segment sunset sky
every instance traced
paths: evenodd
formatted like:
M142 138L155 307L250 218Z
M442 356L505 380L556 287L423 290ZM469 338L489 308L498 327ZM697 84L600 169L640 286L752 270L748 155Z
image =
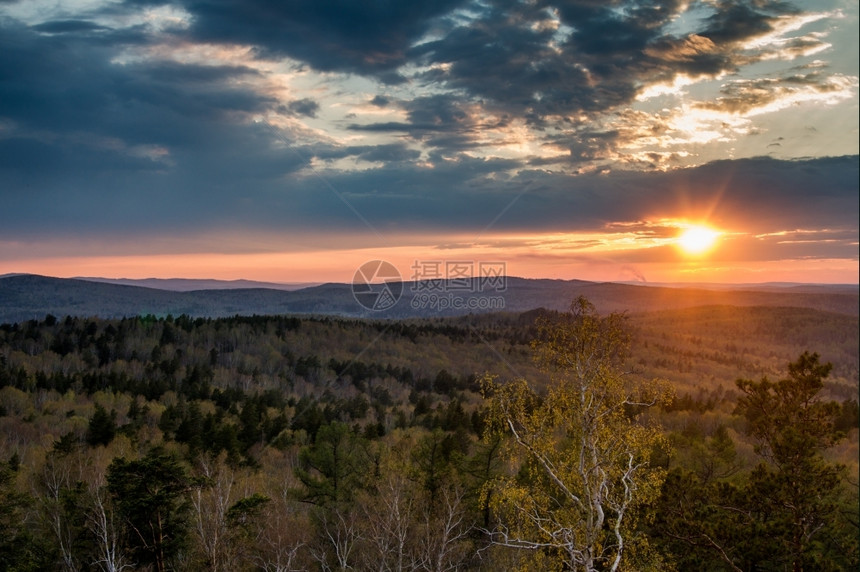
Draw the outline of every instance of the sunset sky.
M407 280L416 261L504 262L511 276L659 282L858 282L858 226L858 4L855 0L787 2L750 1L336 0L0 0L0 274L23 272L59 276L238 278L283 282L350 281L358 265L375 258L392 262ZM699 226L707 229L687 238L712 239L692 246L678 237Z

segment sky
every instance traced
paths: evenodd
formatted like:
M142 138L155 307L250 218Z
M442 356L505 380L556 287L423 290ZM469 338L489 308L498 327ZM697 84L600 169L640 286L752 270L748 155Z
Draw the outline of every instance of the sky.
M851 0L789 1L467 0L0 0L0 274L25 272L56 276L239 278L280 282L350 282L357 268L371 259L389 261L405 279L426 277L449 263L503 265L508 276L639 282L858 282L858 114L858 2ZM714 242L689 249L680 236L701 226Z

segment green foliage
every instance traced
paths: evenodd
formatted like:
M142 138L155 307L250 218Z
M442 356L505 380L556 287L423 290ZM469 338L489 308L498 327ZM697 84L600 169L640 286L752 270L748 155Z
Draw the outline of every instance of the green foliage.
M371 464L371 459L366 442L352 431L348 425L336 422L320 427L313 444L302 448L299 454L299 465L294 472L304 488L296 492L303 501L322 506L327 506L350 502L372 475L369 471Z
M452 473L461 459L464 452L461 447L462 440L458 440L456 435L436 429L420 438L411 455L414 478L418 481L429 496L430 502L435 502L440 489L446 481L450 480Z
M17 472L9 463L1 463L0 468L0 572L33 572L46 569L49 565L45 558L49 553L47 543L42 543L28 519L27 513L34 500L16 490L15 483Z
M109 468L107 476L108 488L126 525L127 541L137 562L144 564L152 564L158 572L166 570L170 560L187 544L189 531L188 513L190 508L186 494L192 485L192 481L176 456L156 447L139 460L114 459Z
M250 496L243 498L235 502L228 510L226 515L228 524L233 527L247 527L251 521L260 517L264 508L272 499L259 493L255 493Z
M745 394L738 400L738 411L747 421L747 431L758 441L757 452L781 470L788 470L840 440L844 435L835 430L835 420L841 407L833 402L823 402L819 395L832 368L832 363L821 364L819 355L805 352L796 361L788 365L789 377L773 382L765 377L757 382L745 379L739 379L736 386Z
M53 452L60 454L69 454L75 451L80 444L78 437L71 431L62 435L53 445Z
M668 473L662 487L661 495L650 508L653 518L651 534L658 546L670 554L679 570L745 570L747 559L764 557L769 541L749 518L747 512L735 509L742 499L742 492L730 483L716 482L703 483L696 474L682 469L674 469Z
M760 381L738 380L737 384L743 395L738 402L738 411L746 422L746 430L756 441L756 452L763 460L740 482L729 482L721 479L730 475L718 471L692 472L677 468L668 477L659 500L654 506L656 539L674 553L679 567L721 570L838 570L855 568L858 563L858 545L856 535L857 508L846 511L845 467L825 461L822 452L845 436L836 427L835 420L841 409L837 403L821 401L820 392L832 366L819 363L819 355L806 352L788 366L788 377L775 382L763 377ZM709 442L710 458L725 465L733 460L733 446L727 434L717 432Z
M116 411L107 412L100 404L96 404L94 413L89 422L86 438L87 443L92 446L107 445L112 441L117 431L116 416Z
M781 557L775 560L777 565L791 565L796 570L813 567L820 569L833 566L828 557L819 551L817 540L838 515L837 491L844 474L844 467L826 462L820 454L845 436L835 428L835 421L841 407L837 403L821 401L819 394L833 365L819 363L819 355L806 352L788 366L788 377L773 383L764 377L761 381L738 380L737 384L744 394L739 401L738 409L747 421L747 430L758 442L756 450L767 462L758 465L750 476L748 491L750 501L759 512L769 514L763 526L766 535L777 540Z
M256 534L266 524L263 520L265 508L270 504L272 499L260 493L253 493L252 495L240 499L230 506L226 514L226 521L233 544L252 545Z

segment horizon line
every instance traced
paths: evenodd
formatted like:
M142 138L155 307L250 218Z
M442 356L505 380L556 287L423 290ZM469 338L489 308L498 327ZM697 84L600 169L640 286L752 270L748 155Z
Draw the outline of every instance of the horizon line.
M860 287L860 282L805 282L783 281L743 282L679 281L616 280L592 280L576 278L510 276L505 275L505 279L537 281L582 282L597 284L615 284L664 287L718 286L729 287L760 286L783 287L808 286ZM289 282L283 282L245 278L230 279L210 278L191 278L175 276L165 278L153 276L145 278L139 278L96 276L57 276L27 272L13 272L0 275L0 280L14 277L29 276L62 280L72 280L107 283L119 282L176 281L234 284L242 282L283 286L293 286L312 287L328 285L350 285L352 282L323 281L313 280ZM378 281L370 284L381 284L386 282L407 284L437 280L449 282L458 278L437 278L433 279ZM486 277L472 275L459 279L479 280ZM248 288L232 288L237 290L258 288L253 286Z

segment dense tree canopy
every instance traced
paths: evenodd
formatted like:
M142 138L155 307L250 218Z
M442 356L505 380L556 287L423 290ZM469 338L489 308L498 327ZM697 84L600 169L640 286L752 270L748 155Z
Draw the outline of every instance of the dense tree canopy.
M570 313L536 312L396 322L261 316L213 320L147 316L117 320L59 318L0 325L0 571L175 570L179 571L396 570L514 570L518 569L719 570L852 569L857 567L857 319L778 308L739 312L724 308L600 317L586 300L576 300ZM669 402L664 387L649 380L669 376L677 396ZM803 348L819 347L833 367Z

